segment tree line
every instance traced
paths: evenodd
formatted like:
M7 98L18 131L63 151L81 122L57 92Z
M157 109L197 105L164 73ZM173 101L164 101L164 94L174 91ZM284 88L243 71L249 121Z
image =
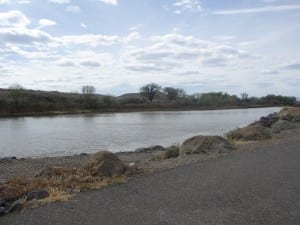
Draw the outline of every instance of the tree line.
M274 106L296 105L297 101L295 97L291 97L278 95L269 95L262 97L251 97L246 93L241 93L240 96L235 95L231 95L225 92L219 92L197 93L189 95L182 88L169 87L162 87L155 83L150 83L141 87L139 93L117 97L106 95L102 95L96 94L96 87L88 85L81 87L81 93L71 93L49 92L27 90L19 85L15 85L8 88L0 90L0 114L4 115L28 113L53 112L76 112L95 111L99 112L104 111L119 111L157 109L184 109L184 107L196 108L213 108L236 107Z

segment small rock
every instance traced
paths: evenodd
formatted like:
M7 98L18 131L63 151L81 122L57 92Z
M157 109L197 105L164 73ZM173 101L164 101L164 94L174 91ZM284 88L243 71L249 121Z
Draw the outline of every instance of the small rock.
M27 195L26 193L27 200L30 200L28 201L35 199L43 199L48 197L49 195L48 191L46 190L40 189L42 190L38 190L28 193Z
M80 153L80 156L87 156L89 154L85 153Z
M4 215L5 213L5 208L4 207L0 207L0 216Z
M6 201L1 199L0 200L0 207L4 207L6 205Z

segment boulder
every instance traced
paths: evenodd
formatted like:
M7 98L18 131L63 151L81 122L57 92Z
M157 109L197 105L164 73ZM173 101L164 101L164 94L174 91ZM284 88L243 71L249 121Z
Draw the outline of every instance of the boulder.
M164 151L165 149L164 147L159 145L154 145L156 146L152 146L143 148L139 148L134 151L136 152L151 152Z
M280 120L278 121L272 125L271 130L272 133L280 133L281 131L295 129L296 127L296 125L286 120Z
M250 125L248 126L243 128L239 128L228 133L227 136L229 139L234 140L251 141L262 140L266 139L271 138L271 135L269 129L260 125Z
M88 172L93 176L119 176L125 173L125 166L123 162L114 154L108 151L101 151L91 156L91 159L84 165L84 169Z
M227 152L233 149L233 147L227 140L222 137L218 136L204 136L200 135L191 138L184 141L180 148L180 154L195 154L206 153L204 154L211 153L222 153Z

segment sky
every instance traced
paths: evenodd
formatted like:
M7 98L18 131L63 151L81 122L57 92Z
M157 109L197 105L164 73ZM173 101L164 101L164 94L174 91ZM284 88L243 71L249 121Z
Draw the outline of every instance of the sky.
M244 91L252 96L263 96L269 94L277 94L300 97L300 0L127 0L0 0L0 88L6 88L17 83L28 89L74 92L79 92L83 85L94 85L98 93L117 95L130 92L137 92L142 85L151 82L183 89L190 94L217 91L221 91L238 95Z

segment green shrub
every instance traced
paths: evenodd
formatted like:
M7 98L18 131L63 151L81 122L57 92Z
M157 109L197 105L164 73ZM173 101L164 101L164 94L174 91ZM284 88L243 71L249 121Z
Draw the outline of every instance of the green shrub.
M179 152L180 150L179 146L171 146L167 148L163 155L164 160L165 159L176 158L179 156Z

